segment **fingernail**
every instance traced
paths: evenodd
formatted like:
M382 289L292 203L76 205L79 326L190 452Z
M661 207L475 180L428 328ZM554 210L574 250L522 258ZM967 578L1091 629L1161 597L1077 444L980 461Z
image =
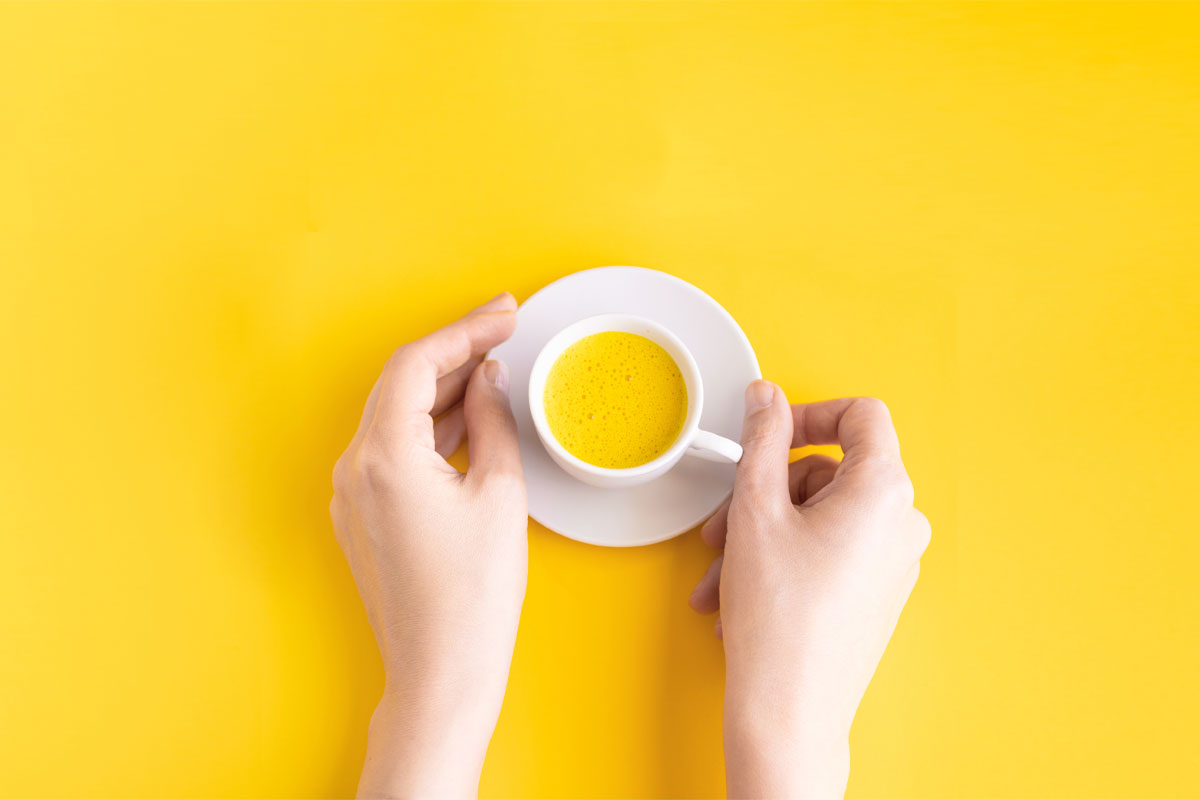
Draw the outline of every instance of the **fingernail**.
M483 372L485 379L503 391L507 391L509 382L507 365L503 361L495 360L490 360L484 363Z
M771 405L774 394L774 384L764 380L756 380L748 385L745 394L746 415L750 416Z
M496 306L501 305L503 301L511 296L509 292L505 291L497 295L486 302L478 306L478 310L489 310Z

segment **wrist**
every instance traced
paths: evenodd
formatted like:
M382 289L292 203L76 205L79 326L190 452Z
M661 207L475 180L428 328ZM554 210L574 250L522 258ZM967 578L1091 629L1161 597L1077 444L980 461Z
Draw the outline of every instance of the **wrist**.
M372 717L368 737L367 757L359 787L361 797L476 796L484 758L503 703L512 652L511 642L489 642L487 636L468 636L460 630L452 638L435 634L450 627L427 624L380 645L385 667L385 691Z
M787 708L780 703L752 705L730 701L727 695L724 723L724 736L728 793L729 797L765 797L830 798L844 796L849 771L848 725L843 725L816 707Z
M453 687L427 685L419 692L389 686L373 713L369 727L367 754L359 789L359 797L413 797L417 796L462 797L475 796L486 750L495 722L494 716L489 720Z
M369 727L367 755L358 792L361 797L475 797L484 759L503 699L507 670L486 669L469 658L431 658L427 648L406 647L406 658L386 664L385 691L373 714Z

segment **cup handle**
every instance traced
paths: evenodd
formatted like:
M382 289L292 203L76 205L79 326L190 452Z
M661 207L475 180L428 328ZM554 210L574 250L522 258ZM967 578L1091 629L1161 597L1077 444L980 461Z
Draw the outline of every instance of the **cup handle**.
M740 444L729 439L710 432L699 430L695 435L687 450L688 454L707 460L722 463L738 463L742 456L743 450Z

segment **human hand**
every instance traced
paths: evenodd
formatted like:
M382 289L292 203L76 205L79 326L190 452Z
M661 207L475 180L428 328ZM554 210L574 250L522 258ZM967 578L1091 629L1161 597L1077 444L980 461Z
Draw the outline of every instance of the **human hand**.
M853 717L918 576L920 558L930 541L930 523L913 506L913 488L901 461L897 439L886 405L872 398L840 399L789 407L782 391L770 382L756 381L747 388L742 456L732 497L701 530L707 544L724 549L692 593L691 606L704 614L720 609L717 631L723 637L727 668L724 727L727 779L729 796L835 797L844 794L849 769L848 734ZM840 443L845 456L840 463L824 455L810 455L788 465L789 447Z
M384 661L385 691L371 722L366 761L359 787L360 796L469 795L476 793L483 760L504 695L527 580L527 506L515 425L507 396L507 369L501 362L481 362L481 354L508 338L516 327L515 300L506 292L442 329L395 350L367 399L360 426L333 471L334 495L330 505L336 535L350 565ZM468 440L469 470L463 475L443 459L456 450L465 433Z

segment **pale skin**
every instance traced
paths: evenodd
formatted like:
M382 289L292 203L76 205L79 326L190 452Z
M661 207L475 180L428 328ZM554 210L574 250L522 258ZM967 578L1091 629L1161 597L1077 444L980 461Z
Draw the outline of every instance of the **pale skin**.
M367 753L358 791L361 797L469 796L476 794L482 764L502 703L525 590L528 565L526 498L504 364L480 358L516 330L516 301L506 292L438 331L395 350L369 395L357 433L335 466L331 514L383 658L386 688L370 723ZM916 580L930 525L913 506L913 494L887 408L878 400L855 398L789 406L780 388L758 380L747 387L742 457L731 498L702 529L703 540L722 551L689 600L699 613L721 612L716 625L726 656L724 740L728 794L735 797L835 797L844 793L849 767L848 734L853 717ZM840 443L844 459L809 456L788 465L790 447ZM462 475L444 460L467 438L469 468Z

